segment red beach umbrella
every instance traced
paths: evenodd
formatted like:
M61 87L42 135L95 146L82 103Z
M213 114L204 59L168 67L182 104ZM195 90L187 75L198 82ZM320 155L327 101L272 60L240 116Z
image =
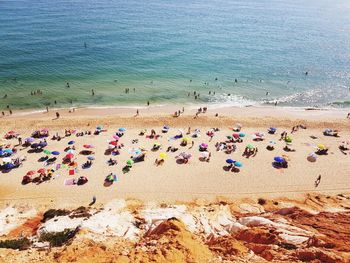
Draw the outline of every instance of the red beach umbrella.
M66 156L67 159L71 159L75 156L71 153L70 153L66 155Z
M35 174L35 171L33 170L29 171L28 171L26 175L30 176Z
M43 168L40 169L36 172L42 174L46 172L47 171Z
M108 144L116 146L118 143L117 141L112 141Z

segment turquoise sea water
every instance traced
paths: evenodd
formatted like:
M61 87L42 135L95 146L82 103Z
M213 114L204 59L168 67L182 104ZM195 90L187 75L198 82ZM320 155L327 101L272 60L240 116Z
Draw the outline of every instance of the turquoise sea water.
M187 103L211 103L223 105L245 105L267 103L279 100L279 105L292 106L323 106L350 107L350 2L346 0L180 0L173 1L161 0L142 1L138 0L70 0L1 0L0 8L0 98L1 109L9 105L15 108L42 108L57 101L57 107L99 105L144 105L148 99L152 104ZM186 95L194 90L201 94L198 100ZM31 91L41 89L44 94L31 96ZM130 94L124 94L125 88L130 88ZM91 96L91 89L95 90L95 96ZM209 91L215 91L215 95L209 95ZM71 88L65 88L68 81Z

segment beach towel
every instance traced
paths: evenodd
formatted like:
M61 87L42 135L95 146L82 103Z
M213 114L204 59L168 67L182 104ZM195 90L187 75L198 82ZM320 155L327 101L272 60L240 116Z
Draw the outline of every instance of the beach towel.
M64 185L69 186L74 185L74 180L76 179L72 178L70 179L65 179L64 184Z

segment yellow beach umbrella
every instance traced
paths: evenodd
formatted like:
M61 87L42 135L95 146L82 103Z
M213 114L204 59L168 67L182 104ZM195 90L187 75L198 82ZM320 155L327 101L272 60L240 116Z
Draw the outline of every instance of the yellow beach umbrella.
M323 150L327 147L326 146L322 144L318 144L317 147L318 148L321 150Z
M159 155L161 159L165 159L167 156L167 154L165 153L160 153L160 155Z

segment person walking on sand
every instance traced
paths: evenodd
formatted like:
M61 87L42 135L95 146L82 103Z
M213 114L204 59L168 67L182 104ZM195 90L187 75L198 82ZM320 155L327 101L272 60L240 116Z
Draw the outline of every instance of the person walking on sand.
M136 115L137 116L139 116L139 110L137 108Z
M317 188L320 183L321 179L321 175L319 175L315 181L315 188Z
M92 202L88 205L90 206L94 205L96 202L96 196L93 196L92 198Z
M348 113L347 118L350 119L350 113Z
M56 119L59 119L60 115L59 112L56 112Z

